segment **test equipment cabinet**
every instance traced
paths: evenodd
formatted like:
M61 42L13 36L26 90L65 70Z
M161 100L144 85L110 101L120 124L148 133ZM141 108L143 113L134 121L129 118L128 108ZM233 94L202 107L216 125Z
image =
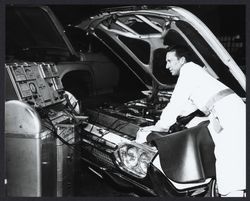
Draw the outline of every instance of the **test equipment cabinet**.
M6 191L6 196L22 197L61 196L70 196L73 192L75 162L76 155L73 148L67 145L76 141L76 137L74 128L74 124L70 123L71 117L71 113L64 110L64 92L58 73L56 65L52 63L29 63L22 62L18 63L5 64L6 95L5 110L5 168L6 176L5 183ZM68 144L62 143L67 142Z

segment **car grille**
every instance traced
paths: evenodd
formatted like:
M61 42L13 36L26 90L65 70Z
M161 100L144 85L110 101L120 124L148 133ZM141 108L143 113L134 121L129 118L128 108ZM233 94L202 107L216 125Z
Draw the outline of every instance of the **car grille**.
M108 168L114 168L115 166L112 159L112 152L109 151L104 149L105 148L99 148L95 147L95 145L88 144L85 142L83 142L81 148L81 154L82 158L92 163L101 167Z

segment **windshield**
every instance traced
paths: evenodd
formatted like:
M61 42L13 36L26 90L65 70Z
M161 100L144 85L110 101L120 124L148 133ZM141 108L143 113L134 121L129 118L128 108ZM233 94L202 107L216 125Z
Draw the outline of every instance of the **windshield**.
M44 61L65 60L71 55L66 45L49 16L45 11L38 7L15 7L7 6L6 11L6 60L17 60L20 58L28 60Z

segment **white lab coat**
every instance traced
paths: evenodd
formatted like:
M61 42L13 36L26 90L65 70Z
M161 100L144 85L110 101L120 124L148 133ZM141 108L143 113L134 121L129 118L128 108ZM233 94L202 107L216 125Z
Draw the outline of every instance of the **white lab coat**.
M216 172L219 193L223 195L227 194L230 192L238 190L246 189L246 110L245 103L234 93L223 98L215 103L214 106L213 112L209 115L210 123L208 127L215 144ZM179 115L186 115L198 109L208 114L205 107L210 98L220 91L227 88L224 84L215 79L199 66L192 62L188 62L182 66L178 80L169 103L164 109L159 120L151 130L157 130L168 129L172 124L176 122L176 117ZM214 128L213 121L213 115L217 116L223 129L221 132L217 133Z

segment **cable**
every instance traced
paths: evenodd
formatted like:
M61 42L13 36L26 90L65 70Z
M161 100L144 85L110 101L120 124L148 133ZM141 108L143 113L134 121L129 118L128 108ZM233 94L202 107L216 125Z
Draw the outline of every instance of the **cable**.
M52 132L53 135L54 133L54 137L55 136L63 143L69 146L73 146L77 143L70 143L63 139L60 135L60 134L57 133L57 129L49 117L45 118L44 117L45 122L47 122L52 128L52 129L47 126L48 125L43 124L43 126ZM43 110L47 111L45 109L41 109Z

